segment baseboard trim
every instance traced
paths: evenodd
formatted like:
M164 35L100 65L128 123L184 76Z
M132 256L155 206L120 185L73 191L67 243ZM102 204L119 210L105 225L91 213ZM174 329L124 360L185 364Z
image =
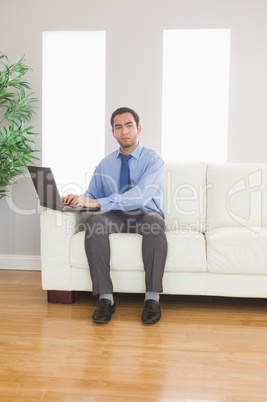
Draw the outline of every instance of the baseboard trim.
M38 271L41 270L41 258L40 256L30 255L8 255L0 254L0 270L34 270Z

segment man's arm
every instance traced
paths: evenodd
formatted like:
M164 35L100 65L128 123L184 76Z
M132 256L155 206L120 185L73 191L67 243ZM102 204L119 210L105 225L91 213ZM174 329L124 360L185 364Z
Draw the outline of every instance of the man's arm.
M164 169L164 162L159 155L149 162L144 173L139 182L134 187L122 194L115 193L110 195L109 197L99 198L99 203L101 207L101 211L118 210L122 210L127 211L142 208L146 206L152 199L160 196L160 190L162 190L163 175Z
M97 168L96 168L91 181L89 187L85 193L81 195L78 195L70 194L62 198L62 202L66 205L73 207L83 206L88 207L97 208L95 207L100 208L100 205L97 198L99 198L102 196L95 186L100 186L101 181L99 180L100 178L98 174L97 173L99 168L99 164ZM96 197L89 192L89 188L92 187L92 183L96 183L93 185L95 191L97 195L97 197ZM98 181L96 182L97 177Z
M164 162L160 155L155 153L154 157L149 160L141 178L137 184L125 193L119 194L118 184L115 181L111 174L103 173L100 164L96 168L87 190L83 195L85 198L98 200L99 205L102 212L113 210L122 210L126 211L143 208L151 202L152 198L156 204L161 204L159 199L162 195L162 190L164 166ZM107 197L102 186L106 185L108 180L110 189L114 190Z
M84 206L87 207L100 207L100 205L97 199L93 199L87 198L83 196L79 196L72 194L70 194L68 195L62 199L62 202L66 205L68 205L72 207Z

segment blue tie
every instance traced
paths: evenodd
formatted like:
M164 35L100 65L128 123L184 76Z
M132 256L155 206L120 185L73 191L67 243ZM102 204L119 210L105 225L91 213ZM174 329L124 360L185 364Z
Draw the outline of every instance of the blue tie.
M128 162L131 157L131 155L128 155L120 154L122 162L121 166L120 183L120 193L124 193L126 191L130 188L130 176Z

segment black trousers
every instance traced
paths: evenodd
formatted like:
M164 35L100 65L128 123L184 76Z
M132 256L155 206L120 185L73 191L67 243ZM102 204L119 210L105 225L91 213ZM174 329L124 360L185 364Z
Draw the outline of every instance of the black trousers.
M142 254L145 271L145 279L146 291L162 292L162 281L167 253L167 244L164 219L160 213L141 210L136 210L132 211L112 211L90 217L86 224L85 249L88 261L93 287L93 294L96 296L102 293L113 293L113 286L110 275L110 251L109 234L116 233L137 233L143 236L142 243Z

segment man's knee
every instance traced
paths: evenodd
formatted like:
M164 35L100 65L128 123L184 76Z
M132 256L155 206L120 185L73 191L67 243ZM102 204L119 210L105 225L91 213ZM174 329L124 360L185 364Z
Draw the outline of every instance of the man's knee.
M104 226L105 224L105 219L103 214L98 214L100 215L96 215L89 217L86 223L86 229L90 231L94 230L97 226Z
M105 222L103 217L102 214L98 214L100 215L95 215L89 218L88 219L86 223L86 239L92 238L91 237L95 234L103 234L105 230Z
M139 234L146 235L158 235L165 231L165 223L163 218L160 214L156 213L149 213L145 215L144 216L140 222L137 222L137 231Z
M103 214L94 215L87 220L86 227L86 238L88 238L95 234L96 235L108 235L112 233L120 233L123 229L123 223L115 221L107 214L103 213Z

